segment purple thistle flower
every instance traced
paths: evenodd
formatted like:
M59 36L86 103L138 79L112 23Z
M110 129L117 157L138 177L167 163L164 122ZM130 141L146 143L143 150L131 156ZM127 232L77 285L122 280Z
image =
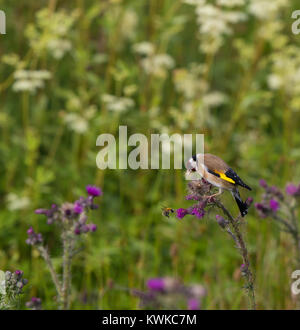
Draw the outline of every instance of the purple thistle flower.
M271 199L269 203L269 205L273 212L277 212L279 208L279 204L276 200L272 199Z
M268 189L271 194L273 194L273 196L279 198L277 199L283 200L284 197L282 193L278 187L274 186L272 186L272 187Z
M188 195L184 198L187 200L193 200L200 201L202 198L201 197L194 194L189 194L191 195Z
M32 296L31 301L35 303L36 302L40 302L41 300L41 299L36 297L33 297Z
M75 203L73 210L76 214L81 214L83 212L83 208L79 203Z
M191 214L196 216L196 217L200 219L204 216L205 212L203 209L198 206L197 206L193 208L191 212Z
M95 232L97 229L97 225L92 223L93 224L86 224L86 217L85 219L84 217L83 222L81 218L76 224L74 231L74 234L77 235L84 234L82 233Z
M35 232L31 226L27 231L28 237L28 239L26 239L26 243L29 245L32 245L41 244L43 241L42 235L39 233L35 233Z
M15 273L17 276L22 276L23 275L23 271L19 270L16 270Z
M53 203L50 209L45 209L39 208L41 209L36 209L35 212L37 214L44 214L47 218L47 224L52 224L58 217L59 209L57 205Z
M190 298L192 299L189 299L187 303L188 307L188 310L198 310L200 307L199 300L195 298Z
M47 209L43 209L41 207L40 209L36 209L35 212L37 214L46 214L47 213Z
M188 195L184 198L186 198L186 200L193 200L194 198L194 196L192 195Z
M94 196L90 195L87 198L81 197L76 201L75 200L75 204L79 204L83 209L88 208L93 209L91 210L99 208L98 207L98 205L94 204Z
M101 189L95 186L90 185L89 184L86 188L87 193L92 196L96 197L102 195L103 193Z
M33 228L31 226L27 231L28 236L29 235L32 235L34 232Z
M266 189L268 186L265 180L263 179L261 179L260 181L259 179L259 183L261 187Z
M270 211L270 208L262 203L255 203L255 208L256 208L258 212L260 217L262 218L266 218Z
M244 264L243 263L240 267L240 269L242 272L246 270L246 265Z
M81 232L84 233L90 232L88 231L90 230L88 225L83 225L81 228Z
M97 229L97 225L95 224L89 224L89 229L91 232L95 232Z
M261 212L264 208L263 204L261 203L255 203L255 207L257 210L261 210Z
M26 307L31 309L34 310L40 310L42 306L41 307L42 302L40 298L36 297L33 297L29 300L31 301L26 302Z
M183 208L180 208L176 210L177 216L179 219L183 219L185 216L186 214L187 216L188 212L187 210Z
M300 191L299 187L295 186L297 185L292 184L288 184L286 187L286 193L289 195L293 196L299 194L299 189Z
M245 202L246 203L249 208L253 202L253 198L252 197L248 197Z
M149 289L153 291L163 291L165 287L164 279L162 278L152 278L154 279L150 279L147 281L147 285L148 289Z
M63 203L61 207L61 211L65 218L70 219L71 219L77 216L78 215L74 214L73 209L74 211L74 205L72 203L66 202L64 203Z
M75 235L80 235L81 233L80 227L78 225L74 230Z

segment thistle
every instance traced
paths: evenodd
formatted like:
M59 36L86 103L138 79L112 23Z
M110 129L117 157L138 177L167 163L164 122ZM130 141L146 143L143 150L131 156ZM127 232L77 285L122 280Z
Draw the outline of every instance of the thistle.
M233 240L243 260L242 267L242 274L245 280L244 288L245 288L249 301L249 309L256 309L255 293L254 288L254 278L250 266L249 256L246 244L242 232L241 228L244 223L240 215L236 217L233 216L219 199L214 196L210 196L207 194L211 191L212 187L205 179L200 180L190 181L188 184L188 194L186 197L187 200L194 200L196 203L187 208L180 208L176 210L177 216L178 219L182 219L188 215L195 216L199 219L203 218L209 208L218 208L222 210L224 217L220 215L216 214L216 220L219 225ZM248 198L245 202L249 208L253 202L252 198Z
M39 252L45 261L56 289L60 308L63 309L70 309L70 291L72 275L72 261L75 255L82 250L79 245L81 236L85 234L95 232L97 229L97 225L92 223L87 223L89 212L98 208L98 206L94 201L95 198L102 195L102 192L100 188L93 186L87 186L86 189L88 197L81 197L73 203L65 202L60 206L53 204L50 209L37 209L34 213L46 215L48 225L54 224L60 229L62 246L63 246L62 261L62 274L58 275L54 268L50 255L48 247L45 244L42 234L36 233L31 226L27 231L28 236L26 243L35 247Z
M140 308L163 309L176 309L183 308L191 310L197 310L201 309L201 304L202 300L206 295L206 289L202 285L198 284L190 285L188 286L183 284L180 280L170 277L165 277L161 278L150 278L147 282L147 291L144 292L136 290L132 290L132 293L136 296L140 298Z
M7 272L0 271L0 310L9 309L15 309L19 303L21 294L23 293L24 286L28 283L27 279L23 278L23 271L19 270L14 271L16 272L5 271Z

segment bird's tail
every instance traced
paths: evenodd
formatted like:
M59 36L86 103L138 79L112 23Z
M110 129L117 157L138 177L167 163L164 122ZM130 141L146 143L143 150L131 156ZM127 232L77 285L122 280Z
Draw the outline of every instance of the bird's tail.
M236 188L236 190L232 191L232 194L239 208L240 212L243 218L248 212L248 207L246 203L242 201L241 197L240 196L239 192Z

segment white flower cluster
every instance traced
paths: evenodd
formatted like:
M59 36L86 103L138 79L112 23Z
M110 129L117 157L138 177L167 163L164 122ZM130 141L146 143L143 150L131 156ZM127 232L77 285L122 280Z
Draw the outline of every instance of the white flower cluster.
M126 111L133 107L134 107L135 103L134 102L131 98L123 97L119 97L109 94L105 94L102 96L102 100L108 110L114 112L118 112L118 113Z
M197 21L199 25L199 29L201 40L201 50L209 54L215 53L223 44L225 35L229 35L233 33L232 25L247 20L247 15L243 12L230 7L234 7L244 5L244 1L240 0L217 0L215 4L206 2L207 1L185 1L186 3L195 5L196 9Z
M228 7L244 6L246 4L246 0L217 0L217 4L221 6Z
M169 112L176 123L181 129L187 129L190 125L196 121L200 125L209 125L208 120L212 117L208 114L211 109L219 106L227 102L228 98L226 95L218 91L210 91L205 75L207 69L206 65L192 64L188 70L184 68L175 70L174 75L174 82L176 90L183 95L182 109L171 108Z
M281 89L287 95L289 103L292 109L296 111L300 111L300 56L298 47L293 45L285 46L284 50L279 51L273 53L271 57L272 65L272 72L268 78L268 84L270 89L276 90Z
M155 50L155 48L153 44L149 42L145 41L133 45L133 51L140 55L150 56L154 54Z
M204 65L192 64L190 69L181 68L174 71L174 81L175 87L177 91L183 94L186 99L193 99L198 96L207 91L208 87L207 83L203 77L205 69Z
M70 41L66 39L51 39L53 40L49 40L48 47L48 49L52 55L55 59L61 59L65 54L66 53L72 49L72 45Z
M211 108L219 106L227 102L227 96L221 92L217 91L212 91L203 96L203 103L205 107Z
M137 14L134 10L128 9L124 12L120 26L120 31L122 39L126 39L130 40L134 39L135 36L137 31L138 18Z
M28 208L30 204L30 200L28 197L24 196L20 196L14 193L9 193L6 197L7 206L8 210L13 211L20 210Z
M64 122L68 127L71 130L79 134L83 134L88 131L89 127L89 123L92 118L94 118L97 111L96 107L93 104L83 111L79 112L72 111L74 112L72 112L62 113Z
M172 69L175 65L175 61L170 55L162 53L156 53L155 46L151 43L146 41L133 45L133 51L142 56L143 56L140 63L143 69L147 74L152 75L159 78L165 78L168 72L168 70Z
M36 24L29 24L25 32L26 35L29 40L31 46L38 55L44 53L42 52L47 51L56 59L61 59L66 53L70 51L72 47L72 43L67 37L74 23L78 16L78 12L74 11L70 13L67 13L63 11L51 12L47 8L41 10L37 12L36 20Z
M281 7L287 5L287 1L285 0L271 0L273 1L265 0L251 0L249 6L249 10L251 14L262 20L272 20L277 14Z
M45 81L50 79L51 78L51 74L49 71L45 70L17 70L14 74L15 82L14 82L12 87L13 91L18 92L26 92L35 93L37 89L40 89L44 87L45 83Z
M161 134L166 133L166 134L170 134L170 129L169 125L165 125L163 121L161 119L162 117L160 111L161 113L161 108L159 107L151 107L147 112L147 113L149 117L149 122L151 126L151 128L155 130ZM167 111L170 113L171 110Z
M272 43L280 43L281 41L280 33L284 28L284 21L280 19L283 10L289 6L288 2L284 0L274 0L270 1L264 0L251 0L249 6L249 12L256 17L259 21L258 35L259 37Z

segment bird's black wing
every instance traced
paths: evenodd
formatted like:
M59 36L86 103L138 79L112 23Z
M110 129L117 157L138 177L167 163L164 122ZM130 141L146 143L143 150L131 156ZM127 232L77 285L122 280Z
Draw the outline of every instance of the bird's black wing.
M235 183L236 184L237 184L249 190L252 190L249 186L244 183L241 179L235 172L232 168L229 168L225 173L226 176L232 179Z

